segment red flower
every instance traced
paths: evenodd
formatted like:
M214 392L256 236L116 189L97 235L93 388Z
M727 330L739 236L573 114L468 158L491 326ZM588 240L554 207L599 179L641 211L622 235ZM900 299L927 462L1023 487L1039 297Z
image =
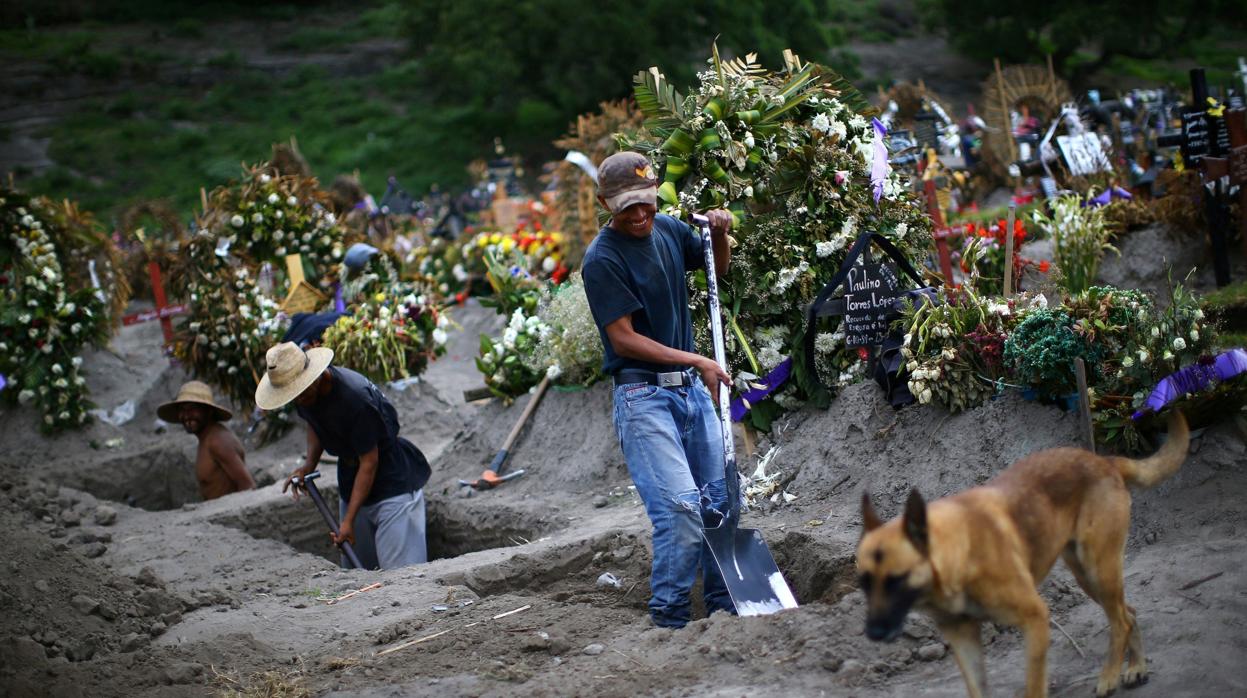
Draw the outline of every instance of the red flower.
M1039 268L1040 272L1044 273L1048 273L1050 269L1051 265L1049 261L1045 260L1039 263Z
M458 305L463 305L466 300L467 296L467 292L466 291L461 291L455 294L455 300Z
M869 360L870 356L869 350L865 347L858 347L857 351L859 359L864 362Z

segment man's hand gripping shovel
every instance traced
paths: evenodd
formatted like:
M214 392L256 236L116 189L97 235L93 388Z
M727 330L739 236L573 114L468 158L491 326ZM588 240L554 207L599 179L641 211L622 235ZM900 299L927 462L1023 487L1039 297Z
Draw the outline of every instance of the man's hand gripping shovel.
M330 531L336 538L339 534L339 528L336 518L329 509L314 480L321 475L317 470L305 475L293 477L292 482L296 488L305 490L320 512L328 526ZM353 568L358 569L365 569L356 554L350 542L344 540L338 545Z
M714 526L703 528L703 535L725 582L739 616L762 615L797 607L797 603L758 530L739 528L740 507L739 474L736 466L728 387L720 384L715 391L718 403L724 448L725 481L727 493L726 512ZM719 297L709 219L695 213L692 220L700 229L704 250L710 317L715 359L723 370L727 370ZM704 524L713 523L705 519Z

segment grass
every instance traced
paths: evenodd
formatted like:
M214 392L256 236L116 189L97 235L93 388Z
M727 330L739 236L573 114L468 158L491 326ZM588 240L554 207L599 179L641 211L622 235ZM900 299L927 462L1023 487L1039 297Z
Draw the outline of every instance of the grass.
M272 144L294 137L317 175L326 183L337 174L359 170L365 187L379 197L391 173L410 191L422 191L432 184L453 185L466 181L465 164L488 152L489 143L471 143L453 137L460 114L424 103L406 87L410 65L404 63L371 76L338 79L315 67L304 67L281 81L246 67L228 53L207 60L227 71L210 89L155 86L99 101L53 124L43 136L51 138L50 155L59 165L52 170L19 183L32 191L71 198L108 218L141 199L169 198L180 211L194 211L201 186L210 189L240 175L240 163L266 160Z

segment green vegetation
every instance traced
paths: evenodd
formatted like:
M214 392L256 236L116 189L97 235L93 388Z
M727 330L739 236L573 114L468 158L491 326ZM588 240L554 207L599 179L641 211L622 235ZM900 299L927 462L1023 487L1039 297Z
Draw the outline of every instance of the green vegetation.
M999 58L1005 62L1039 62L1051 54L1057 73L1071 78L1076 86L1103 68L1121 68L1132 65L1141 70L1148 70L1139 63L1160 59L1205 59L1199 54L1217 46L1219 37L1234 39L1241 45L1241 32L1247 23L1241 0L1113 0L1098 2L1079 0L1051 0L1047 2L1003 3L993 0L917 0L927 25L946 31L952 44L966 55L983 61ZM1184 72L1179 80L1155 66L1140 77L1182 84L1186 82ZM1208 65L1233 66L1233 59L1210 61Z

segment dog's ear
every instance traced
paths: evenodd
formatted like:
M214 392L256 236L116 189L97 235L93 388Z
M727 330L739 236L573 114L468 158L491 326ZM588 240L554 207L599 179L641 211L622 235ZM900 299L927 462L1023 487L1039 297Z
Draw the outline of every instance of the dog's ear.
M863 535L881 526L883 522L878 515L872 503L869 492L863 490L862 501Z
M917 489L913 487L907 501L903 518L903 529L907 537L919 552L924 556L928 554L928 531L926 511L926 504Z

